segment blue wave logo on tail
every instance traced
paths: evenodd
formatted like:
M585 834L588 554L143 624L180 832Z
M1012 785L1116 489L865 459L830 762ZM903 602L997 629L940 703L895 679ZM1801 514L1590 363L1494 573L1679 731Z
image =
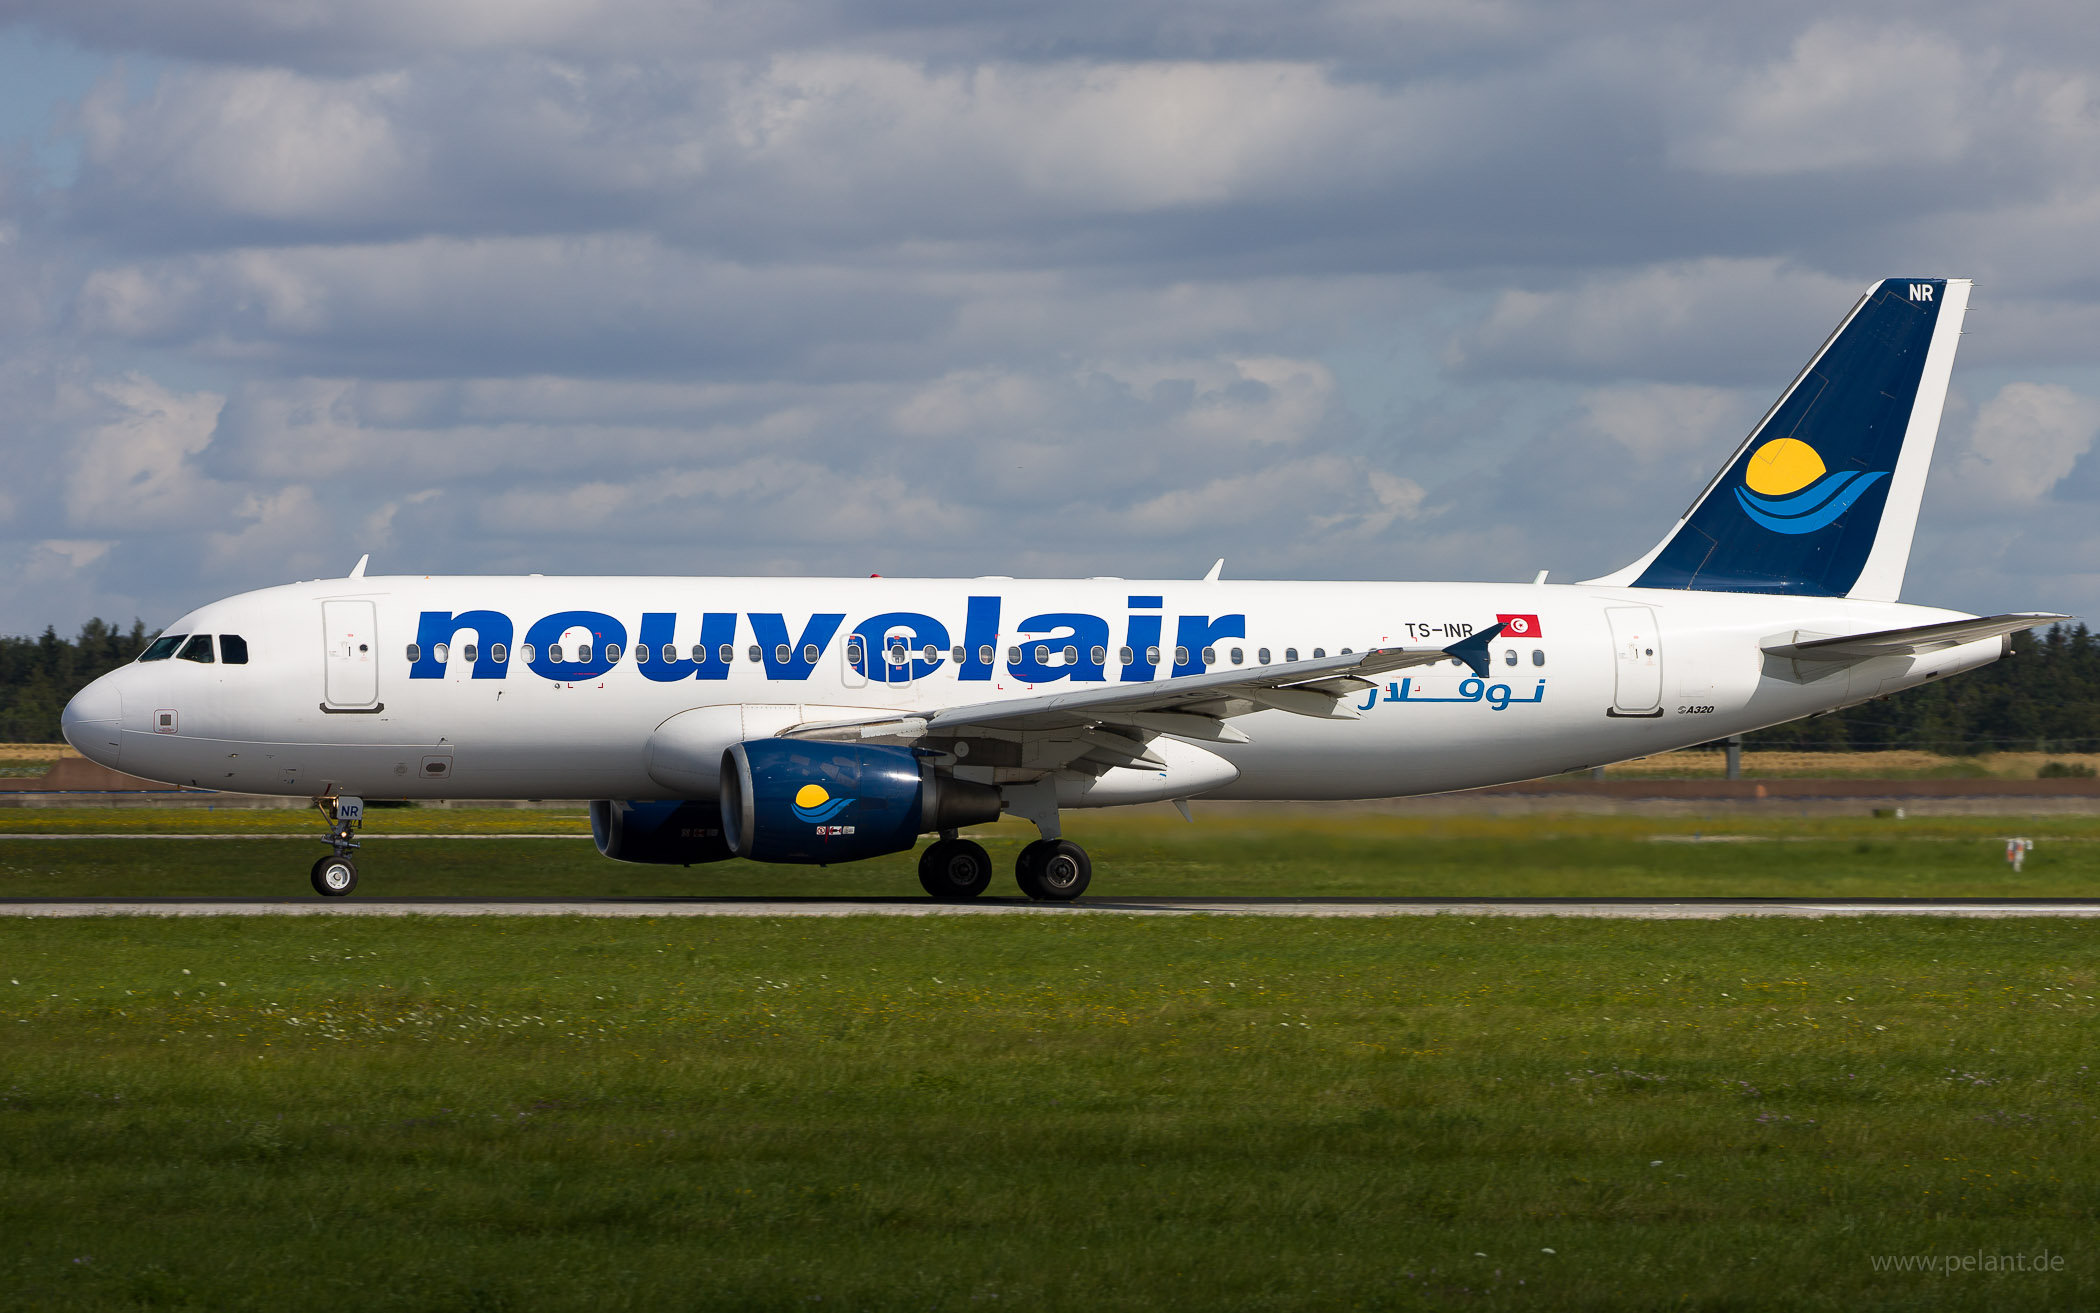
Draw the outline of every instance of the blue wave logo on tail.
M822 823L830 820L852 804L852 798L833 798L823 787L809 783L798 790L792 805L793 812L800 819L808 822Z
M1739 505L1753 522L1770 531L1788 535L1803 535L1831 525L1879 480L1887 476L1888 471L1851 471L1829 474L1820 455L1806 443L1789 437L1768 441L1753 454L1744 472L1744 485L1733 490Z

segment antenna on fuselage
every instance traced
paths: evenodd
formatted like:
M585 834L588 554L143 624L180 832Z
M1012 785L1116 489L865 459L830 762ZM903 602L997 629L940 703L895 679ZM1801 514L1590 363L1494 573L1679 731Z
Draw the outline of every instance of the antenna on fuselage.
M364 577L371 554L367 553L361 556L353 568L346 577L352 579L360 579Z
M1218 558L1204 577L1203 582L1210 583L1219 582L1224 564L1224 558Z

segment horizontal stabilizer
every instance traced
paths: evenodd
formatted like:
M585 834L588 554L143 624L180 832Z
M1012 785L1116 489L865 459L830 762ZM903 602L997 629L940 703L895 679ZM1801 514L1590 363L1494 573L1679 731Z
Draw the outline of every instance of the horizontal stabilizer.
M1930 653L2063 620L2070 617L2052 613L2013 613L1845 636L1819 638L1768 645L1761 649L1769 656L1803 661L1856 662L1887 656L1911 656Z

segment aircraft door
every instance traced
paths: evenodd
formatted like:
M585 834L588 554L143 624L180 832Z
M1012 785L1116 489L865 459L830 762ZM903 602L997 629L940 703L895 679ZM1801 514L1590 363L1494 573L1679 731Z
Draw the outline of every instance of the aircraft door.
M1662 669L1658 626L1654 609L1643 606L1607 607L1606 614L1611 630L1615 653L1615 701L1608 714L1616 716L1661 717Z
M325 683L326 705L331 708L370 708L378 701L376 607L371 601L332 600L322 602L325 640Z

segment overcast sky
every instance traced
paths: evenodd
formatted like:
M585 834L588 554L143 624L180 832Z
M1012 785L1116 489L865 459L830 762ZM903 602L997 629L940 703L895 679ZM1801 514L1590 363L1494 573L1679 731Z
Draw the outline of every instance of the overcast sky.
M589 0L0 0L0 633L72 628L92 614L156 625L218 595L347 570L366 551L376 572L1199 575L1220 555L1231 577L1577 579L1616 568L1651 546L1866 285L1887 275L1978 279L1905 599L1982 610L2100 608L2100 31L2087 4L1788 3L1733 6L1377 0L1290 3Z

